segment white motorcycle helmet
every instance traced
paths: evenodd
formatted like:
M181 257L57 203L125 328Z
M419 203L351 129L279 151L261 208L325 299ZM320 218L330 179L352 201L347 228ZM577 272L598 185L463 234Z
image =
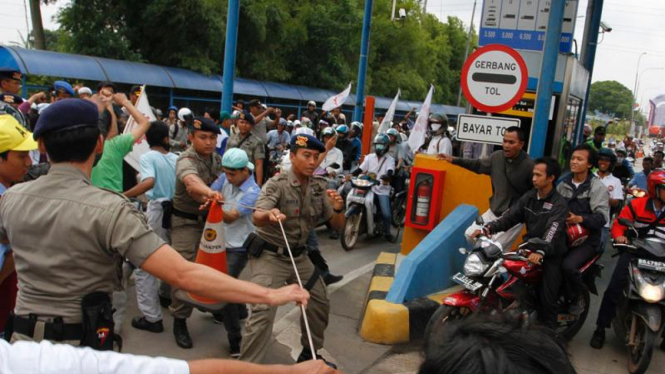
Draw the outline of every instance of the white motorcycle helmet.
M178 112L177 116L179 120L185 122L185 117L193 115L191 110L189 108L183 107Z

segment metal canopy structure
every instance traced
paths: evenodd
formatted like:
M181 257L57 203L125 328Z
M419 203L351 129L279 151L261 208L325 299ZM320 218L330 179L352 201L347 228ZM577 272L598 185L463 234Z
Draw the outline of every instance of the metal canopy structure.
M28 49L16 47L0 46L0 67L9 67L20 71L26 75L35 75L95 81L108 81L127 84L144 84L151 86L199 91L222 92L222 75L209 76L184 69L80 55ZM304 101L314 100L318 103L322 103L337 92L323 89L272 82L265 82L241 78L234 78L234 94L264 98ZM433 104L431 110L442 112L450 116L465 112L465 108L440 105ZM419 108L423 103L400 101L397 107L399 111L409 111L412 107ZM392 98L376 97L376 108L386 110L389 106ZM356 98L353 93L346 102L352 105Z

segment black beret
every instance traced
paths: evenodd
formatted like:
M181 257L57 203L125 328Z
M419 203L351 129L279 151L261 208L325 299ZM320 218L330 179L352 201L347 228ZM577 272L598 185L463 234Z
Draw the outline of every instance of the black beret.
M0 68L0 78L9 79L20 81L22 80L22 73L19 71L12 68Z
M220 128L216 125L214 121L208 118L198 116L200 117L195 117L193 121L191 126L193 131L199 131L212 132L216 134L221 134Z
M249 111L245 110L246 111L242 111L238 114L237 119L241 119L246 121L250 123L251 125L255 125L255 121L253 116Z
M33 136L35 140L45 133L55 131L66 130L74 128L91 127L98 127L99 115L97 105L90 101L82 99L67 99L55 102L42 111L34 129Z
M8 93L3 93L1 94L0 95L0 100L8 104L22 104L24 101L22 97L14 94Z
M325 148L324 144L315 137L310 135L304 134L299 134L291 137L290 145L290 149L294 150L300 148L315 150L320 152L324 152Z

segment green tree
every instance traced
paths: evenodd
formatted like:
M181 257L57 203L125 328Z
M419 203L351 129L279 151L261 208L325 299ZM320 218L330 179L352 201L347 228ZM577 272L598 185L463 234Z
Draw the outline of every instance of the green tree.
M598 81L591 85L589 96L589 110L593 111L597 110L608 115L621 118L630 118L631 103L633 103L633 95L632 91L617 81Z

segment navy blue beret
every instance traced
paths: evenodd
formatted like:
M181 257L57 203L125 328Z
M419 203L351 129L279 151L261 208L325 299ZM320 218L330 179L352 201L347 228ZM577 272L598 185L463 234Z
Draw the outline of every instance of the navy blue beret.
M250 123L251 125L255 125L255 121L253 116L249 111L245 110L243 111L242 111L238 114L237 119L241 119L246 121Z
M310 135L304 134L299 134L291 137L290 146L291 150L294 150L300 148L315 150L320 152L324 152L325 148L324 144L315 137Z
M195 117L191 126L193 131L201 131L212 132L216 134L222 134L220 129L213 120L208 118L198 116L200 117Z
M65 130L73 128L88 127L98 127L99 115L97 105L90 101L81 99L66 99L55 102L42 111L34 129L33 136L35 140L45 133L55 131Z

